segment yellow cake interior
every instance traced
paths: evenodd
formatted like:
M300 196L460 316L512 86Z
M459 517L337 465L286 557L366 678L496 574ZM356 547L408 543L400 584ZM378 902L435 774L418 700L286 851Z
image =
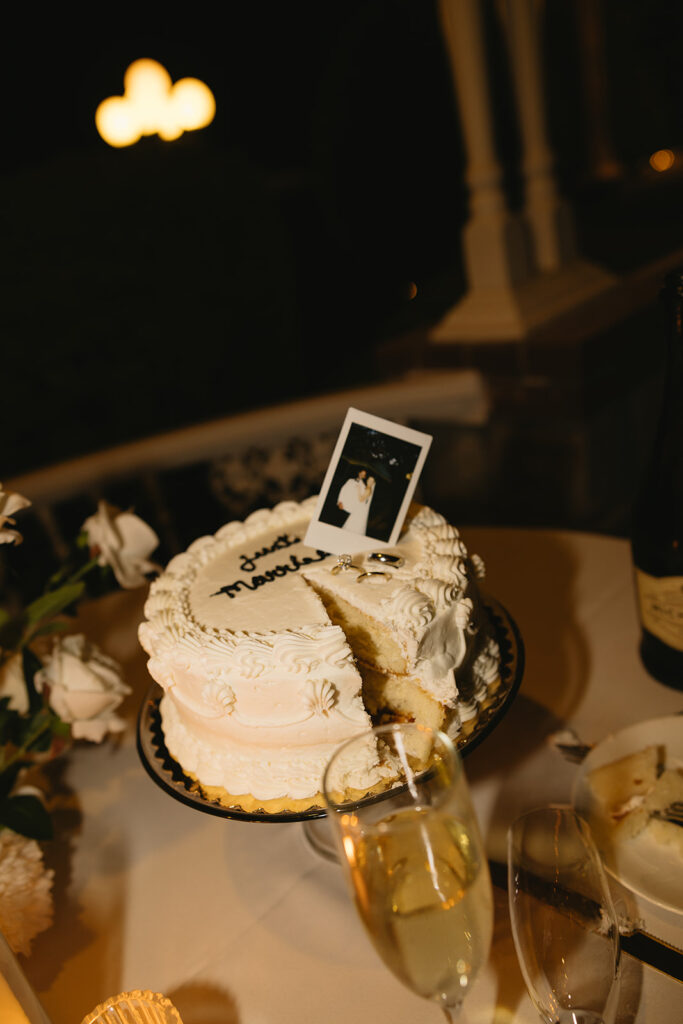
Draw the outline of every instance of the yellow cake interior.
M332 622L342 628L353 651L356 660L371 666L382 672L400 675L406 674L408 667L404 653L396 642L388 628L377 620L371 618L342 598L329 592L315 584L311 584L321 599Z
M683 771L676 768L665 768L666 752L662 747L652 745L600 767L589 773L587 778L600 813L590 822L602 841L607 843L634 838L645 831L658 843L676 847L683 856L683 827L673 822L660 819L654 815L665 811L671 804L683 800Z
M387 627L373 619L346 601L318 586L313 585L324 604L331 621L342 629L353 652L362 681L362 695L364 704L375 725L401 721L409 722L416 721L435 729L444 728L447 710L420 686L408 672L408 665L405 655Z
M614 839L626 839L639 834L649 822L649 812L645 803L645 798L655 785L661 760L661 752L657 746L652 745L597 768L590 772L587 779L600 808L604 820Z

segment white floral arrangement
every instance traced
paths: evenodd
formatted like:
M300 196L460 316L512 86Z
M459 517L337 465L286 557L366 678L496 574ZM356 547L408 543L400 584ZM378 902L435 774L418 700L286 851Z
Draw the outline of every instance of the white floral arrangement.
M141 586L158 567L148 559L159 543L156 533L131 511L122 511L101 500L96 513L84 522L75 546L73 561L51 576L40 595L27 604L10 598L0 605L0 929L13 951L28 955L33 938L51 924L53 870L46 868L40 843L53 837L52 822L43 794L29 783L32 768L63 754L75 741L101 742L107 735L121 732L125 723L115 712L130 689L123 680L120 666L81 634L66 632L79 601L87 595L87 579L94 574L112 574L124 590ZM15 516L32 503L23 496L3 490L0 483L0 545L22 544Z

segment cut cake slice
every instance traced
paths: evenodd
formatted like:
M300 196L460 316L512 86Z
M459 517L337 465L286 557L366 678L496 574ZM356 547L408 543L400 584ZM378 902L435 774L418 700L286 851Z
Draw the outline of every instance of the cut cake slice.
M632 838L645 828L649 819L649 812L646 801L647 796L655 788L661 757L660 750L655 744L596 768L588 774L587 780L600 809L601 815L614 839Z

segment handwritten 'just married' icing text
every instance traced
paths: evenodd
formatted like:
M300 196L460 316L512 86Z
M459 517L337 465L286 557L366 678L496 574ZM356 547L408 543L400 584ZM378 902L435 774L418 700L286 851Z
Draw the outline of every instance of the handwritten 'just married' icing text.
M242 590L253 591L266 584L293 572L299 571L302 567L322 560L327 557L327 553L319 550L312 556L306 555L302 557L295 554L290 554L289 561L283 564L279 564L259 574L252 575L249 580L239 579L233 583L224 585L210 596L217 596L224 593L231 598L237 597ZM240 568L247 573L253 573L256 568L256 562L261 558L276 551L288 548L300 542L300 537L291 538L286 533L278 537L272 545L265 547L251 555L240 554Z

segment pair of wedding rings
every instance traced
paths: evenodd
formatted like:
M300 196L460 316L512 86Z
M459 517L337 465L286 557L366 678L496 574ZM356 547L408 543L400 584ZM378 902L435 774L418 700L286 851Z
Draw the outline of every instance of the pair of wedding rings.
M354 569L359 573L356 578L356 582L362 581L374 577L383 577L389 580L392 575L384 570L361 570L353 564L351 555L344 554L337 557L337 561L330 571L335 575L342 571L350 569ZM393 568L398 568L403 564L404 560L401 556L395 555L388 552L374 552L368 556L368 561L375 561Z

